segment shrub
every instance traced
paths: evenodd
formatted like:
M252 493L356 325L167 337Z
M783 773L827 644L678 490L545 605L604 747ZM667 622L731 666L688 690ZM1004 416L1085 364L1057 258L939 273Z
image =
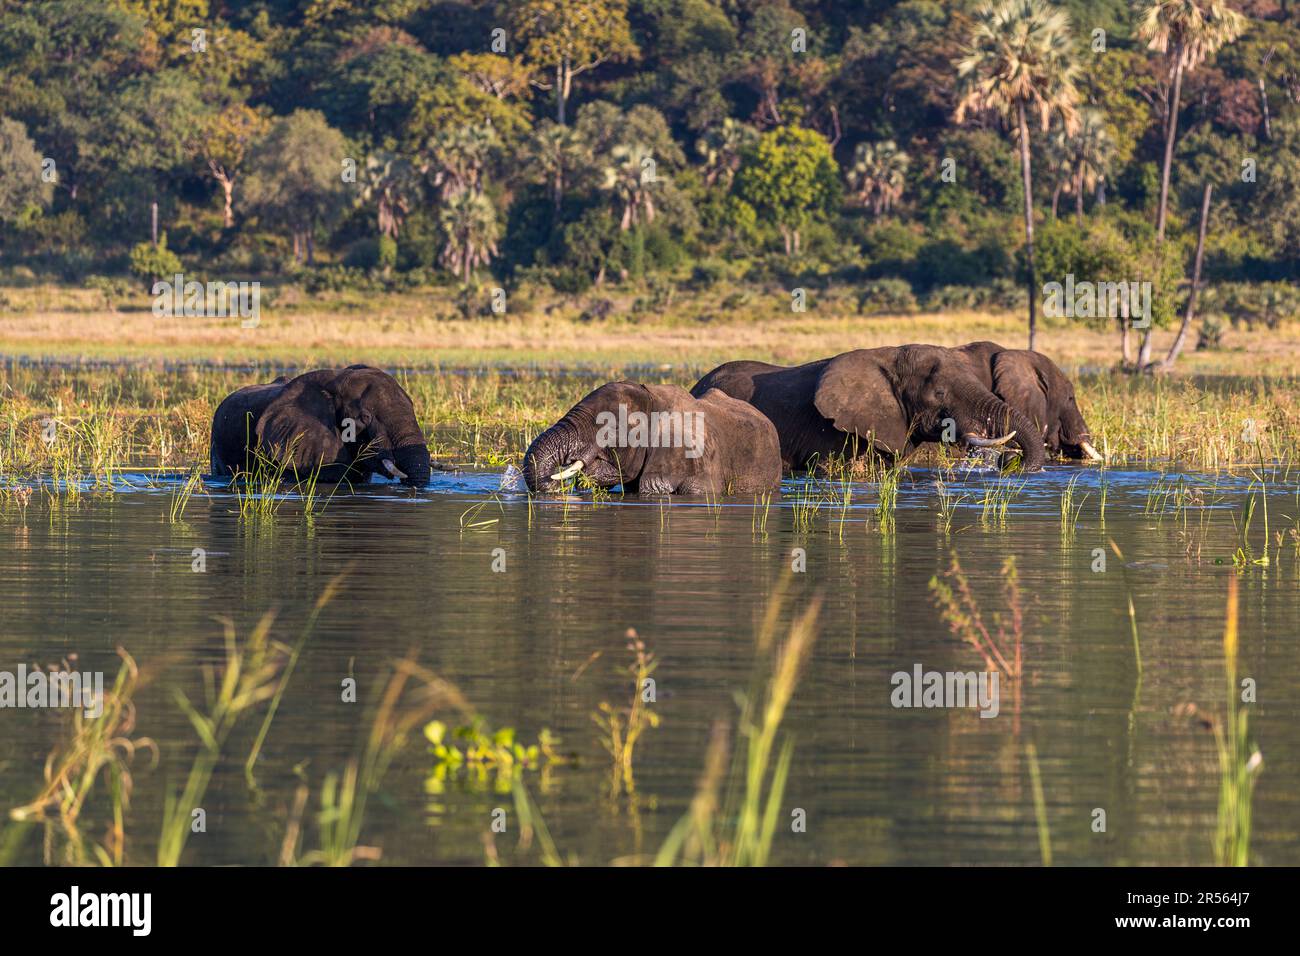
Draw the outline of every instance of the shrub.
M167 237L165 232L160 235L159 241L156 245L150 242L142 242L133 247L130 253L130 270L132 274L144 280L149 288L157 278L170 277L182 271L182 265L178 257L167 248Z

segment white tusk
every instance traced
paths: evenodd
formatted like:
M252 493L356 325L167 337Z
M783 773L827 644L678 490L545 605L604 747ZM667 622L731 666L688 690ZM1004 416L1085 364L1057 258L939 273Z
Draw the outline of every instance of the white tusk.
M1092 461L1104 461L1105 459L1089 442L1083 441L1080 446Z
M569 479L578 474L584 467L584 461L578 460L559 472L554 474L550 475L550 479L560 481Z
M1000 446L1005 444L1015 437L1017 431L1012 431L1006 435L995 439L988 439L977 436L973 434L966 434L965 439L971 444L980 447L987 447Z
M408 476L398 468L392 460L388 459L382 459L382 465L387 472L393 477L402 480L406 480Z

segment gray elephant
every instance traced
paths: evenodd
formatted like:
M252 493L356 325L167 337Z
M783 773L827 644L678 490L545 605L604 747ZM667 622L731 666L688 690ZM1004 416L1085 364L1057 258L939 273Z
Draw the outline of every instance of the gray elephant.
M397 381L380 369L355 364L343 369L320 369L291 378L281 376L270 383L243 387L225 398L213 416L210 458L212 475L223 476L252 470L255 464L254 449L267 458L286 465L286 471L302 479L315 472L319 481L364 480L374 473L416 485L426 484L431 472L431 459L410 398Z
M1004 446L1018 448L1026 471L1040 470L1046 455L1031 419L998 397L974 375L966 356L938 346L908 345L854 351L791 368L752 361L729 362L707 373L691 390L696 397L716 388L759 409L776 427L786 465L801 470L838 454L853 457L872 451L890 460L902 460L924 441L949 441L964 446Z
M1034 421L1049 453L1070 458L1103 461L1103 457L1091 443L1090 431L1079 409L1072 383L1051 359L1039 352L1005 348L991 341L979 341L955 349L967 358L975 375L1001 399Z
M532 442L524 457L523 474L529 491L552 491L580 474L597 487L622 486L626 493L656 495L679 494L699 495L756 494L777 488L782 475L778 436L771 422L749 405L715 390L694 397L679 386L647 385L624 381L606 384L592 391Z

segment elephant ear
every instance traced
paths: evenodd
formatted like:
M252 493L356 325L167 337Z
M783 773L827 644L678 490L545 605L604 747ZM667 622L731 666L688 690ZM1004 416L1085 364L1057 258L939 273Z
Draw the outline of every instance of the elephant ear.
M855 350L831 359L819 376L813 398L816 410L839 430L858 437L864 442L871 440L879 448L891 454L899 454L905 450L909 441L907 416L899 400L894 379L881 360L872 350Z
M1013 408L1026 414L1041 430L1047 427L1047 401L1048 387L1035 360L1036 353L1014 350L1001 353L995 356L992 367L993 377L993 391L1005 402Z
M334 400L329 393L313 382L300 377L289 384L275 401L269 404L258 421L257 430L260 449L276 460L285 462L300 470L308 470L338 461L344 447L336 428Z

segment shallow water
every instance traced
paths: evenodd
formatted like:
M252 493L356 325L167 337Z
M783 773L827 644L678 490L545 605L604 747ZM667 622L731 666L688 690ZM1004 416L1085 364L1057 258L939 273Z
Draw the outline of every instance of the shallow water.
M798 547L806 551L806 571L790 575L791 608L822 595L820 634L784 726L797 747L773 848L773 863L930 864L1036 864L1040 853L1025 745L1038 752L1055 862L1079 864L1211 864L1219 775L1212 734L1172 712L1188 701L1213 714L1224 708L1222 635L1229 577L1241 584L1242 675L1258 680L1251 731L1265 758L1254 807L1254 862L1300 864L1300 656L1296 651L1300 572L1290 541L1268 567L1232 568L1251 480L1182 474L1196 502L1178 513L1161 493L1181 476L1057 465L1026 481L1002 523L982 508L986 486L1000 481L978 470L944 484L955 514L946 534L934 472L915 468L900 488L894 533L880 533L874 485L854 484L849 504L823 503L809 532L795 531L805 486L790 480L768 510L749 501L534 500L500 489L500 473L441 474L419 493L379 483L333 499L310 521L292 494L273 518L241 520L235 495L219 482L192 498L179 524L167 518L181 476L125 473L111 495L89 494L0 511L0 578L5 584L0 671L77 654L80 668L116 672L116 645L131 652L149 679L137 694L138 732L160 743L161 764L137 758L127 860L152 861L166 786L177 784L194 749L194 732L173 699L173 687L201 697L201 666L222 660L221 615L245 635L268 608L278 608L275 636L291 642L327 581L350 564L346 589L321 615L271 730L250 792L242 770L260 715L237 728L204 802L208 832L191 836L186 863L274 863L299 778L313 787L355 753L379 679L405 653L455 683L492 726L511 726L529 742L547 727L579 761L524 775L562 854L590 864L656 851L695 793L711 724L737 716L736 696L750 685L755 627ZM430 793L433 758L418 736L400 754L367 815L361 843L382 848L384 864L481 863L494 809L505 808L509 831L496 839L504 861L515 859L512 797L462 774ZM949 634L927 586L958 555L987 623L1004 611L1002 561L1015 555L1024 599L1024 666L1019 713L1005 684L997 717L983 720L974 709L908 709L891 706L895 671L984 669L978 653ZM630 701L626 630L633 627L657 657L655 710L662 720L636 746L637 811L607 797L610 764L590 716L602 701ZM9 808L34 797L63 716L53 711L0 710L0 803ZM1296 477L1274 476L1267 499L1271 532L1297 527ZM1133 595L1145 668L1139 683L1126 603ZM1074 479L1074 534L1062 533L1061 496ZM40 862L42 840L33 828L16 858ZM341 680L356 675L361 701L341 702ZM1258 555L1264 541L1261 509L1249 532ZM193 548L206 550L206 572L191 571ZM1096 808L1106 811L1106 832L1093 832ZM318 841L308 821L303 849ZM807 828L791 831L798 810Z

